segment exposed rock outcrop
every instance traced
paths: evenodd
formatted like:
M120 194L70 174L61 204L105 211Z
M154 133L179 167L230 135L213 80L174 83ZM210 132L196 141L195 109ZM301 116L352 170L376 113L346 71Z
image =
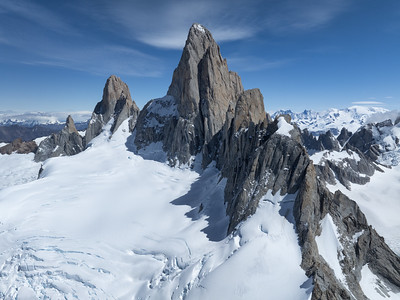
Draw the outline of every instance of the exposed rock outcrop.
M357 148L359 150L372 160L385 165L398 165L400 162L395 154L396 152L400 151L400 141L397 133L400 127L399 123L395 124L389 119L387 120L376 124L372 123L363 126L351 136L345 146L346 148L351 149Z
M35 156L35 161L43 161L51 157L66 156L74 155L84 150L83 139L80 135L76 129L74 122L71 116L68 116L67 118L65 127L58 133L52 135L44 140L40 143Z
M310 152L317 151L330 150L339 151L341 147L338 141L335 137L330 130L324 133L319 134L318 138L314 136L306 129L304 129L301 133L301 138L302 142L308 151L309 150Z
M314 166L310 163L295 202L294 213L300 244L302 248L302 266L306 271L307 276L313 276L314 286L312 299L367 299L359 285L362 267L366 265L382 280L389 285L400 286L400 259L385 243L383 238L379 236L373 228L369 226L365 217L356 203L338 191L334 194L330 193L324 186L323 182L317 178ZM339 262L346 282L337 279L338 274L333 271L323 257L319 255L316 239L322 232L321 222L327 215L331 217L338 231L341 248L337 248Z
M342 128L342 129L337 139L341 146L343 147L352 135L352 132L349 132L346 128Z
M325 133L320 135L318 139L318 141L322 146L324 150L333 150L338 151L340 150L340 146L339 143L330 130L329 130Z
M35 141L24 142L21 138L17 138L10 143L2 147L0 147L0 154L13 154L11 153L25 154L33 152L34 153L36 152L38 147Z
M93 138L99 135L105 125L112 120L111 133L115 132L124 120L130 118L129 125L131 132L135 126L139 112L139 109L131 97L128 86L118 77L112 75L107 80L103 92L103 96L101 101L97 103L94 110L85 135L85 145L88 145Z
M226 61L221 56L219 47L208 30L199 24L192 24L179 64L175 71L166 97L153 100L145 106L139 117L136 132L135 144L139 150L153 143L162 142L163 149L167 154L171 165L189 163L192 156L200 152L204 144L209 143L215 134L219 132L225 123L226 113L229 109L234 109L239 96L243 91L241 80L237 74L228 70ZM169 101L171 110L166 111L158 111L153 108L158 107L165 107L162 101ZM154 135L148 132L157 133Z

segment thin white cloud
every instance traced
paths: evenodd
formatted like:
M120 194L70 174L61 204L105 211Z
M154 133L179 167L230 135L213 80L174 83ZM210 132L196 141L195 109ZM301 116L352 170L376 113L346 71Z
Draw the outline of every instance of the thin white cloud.
M116 1L102 0L83 2L72 0L63 4L68 13L62 13L37 2L22 0L1 0L0 5L0 46L12 47L25 52L24 63L56 66L98 74L111 73L140 76L160 76L163 71L163 61L139 51L121 46L128 40L130 45L139 42L159 48L182 49L190 26L194 22L202 23L211 31L218 42L240 40L253 37L264 31L276 33L310 30L329 22L346 8L345 0L307 0L301 3L294 0L249 0L245 2L240 0L221 1L207 0L202 1L188 0L167 0L130 1L124 0ZM285 60L270 61L248 57L229 62L233 65L238 65L237 70L251 71L279 67L290 62ZM121 45L105 46L107 42L102 40L103 36L111 33L122 41ZM93 35L92 29L85 28L87 22L96 27L99 36ZM66 19L70 12L74 17Z
M80 33L75 31L74 27L53 11L29 1L19 0L13 1L5 0L0 2L0 46L8 52L8 56L0 56L0 60L10 62L34 65L41 65L59 67L105 76L112 74L152 77L158 77L162 75L163 69L163 63L157 58L138 50L114 43L110 44L100 38L93 37L90 31Z
M352 102L352 104L357 105L375 105L380 106L385 105L385 103L377 101L355 101L357 102Z
M50 10L38 4L31 1L17 0L2 0L0 3L0 14L6 15L10 13L14 14L12 19L20 18L34 23L41 26L46 29L46 30L64 34L77 34L77 31L69 23L65 21L56 14Z
M267 31L276 34L312 30L328 23L348 8L352 0L306 0L300 2L296 0L283 0L279 1L271 0L249 0L245 2L237 0L223 1L203 0L205 1L189 0L183 1L179 0L161 1L151 0L139 3L135 1L113 1L97 0L102 5L94 6L80 6L82 12L104 24L108 30L112 30L117 33L156 47L175 49L181 49L184 45L188 29L192 23L197 22L203 24L211 31L218 42L240 40L253 37L259 33Z
M158 77L162 75L162 68L159 59L139 51L120 46L112 46L98 45L93 47L89 47L84 49L78 48L70 48L64 51L60 49L52 54L42 58L24 61L23 63L31 65L42 65L59 67L81 71L99 75L107 76L111 74L150 77Z
M253 36L257 30L253 26L252 22L248 22L246 10L240 14L232 9L236 2L240 1L234 0L230 3L223 1L217 2L209 0L201 1L192 1L194 0L180 1L173 0L164 2L152 1L148 1L139 5L137 2L103 2L101 9L104 14L99 11L93 15L93 8L83 8L90 17L97 18L101 22L108 21L107 25L110 30L109 21L114 22L114 28L113 30L149 45L162 48L177 49L182 49L186 39L189 27L195 22L201 23L210 29L217 41L221 42L241 39Z
M393 99L393 96L385 96L387 97L383 97L386 99Z
M261 58L252 56L243 57L239 57L236 56L232 57L228 57L227 59L229 66L229 68L237 72L250 72L282 67L288 65L294 60L292 59L273 60L271 61Z

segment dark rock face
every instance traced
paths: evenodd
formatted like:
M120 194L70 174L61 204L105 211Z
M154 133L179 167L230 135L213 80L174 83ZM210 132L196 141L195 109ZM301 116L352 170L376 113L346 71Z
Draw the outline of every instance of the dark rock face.
M349 132L346 128L342 128L342 129L337 139L341 146L343 147L352 135L352 132Z
M307 150L311 150L322 151L323 149L321 144L316 137L315 137L306 129L304 129L301 133L301 139L303 144Z
M312 151L316 151L331 150L338 151L340 150L340 146L338 141L329 129L326 133L322 133L317 137L319 138L314 137L307 129L304 129L301 133L301 139L303 144L306 148L308 150Z
M358 149L363 153L367 153L369 151L372 145L373 147L374 141L372 129L372 126L368 125L364 126L351 136L351 137L348 141L347 145ZM374 159L374 156L370 158Z
M234 109L239 95L244 91L238 74L228 71L227 63L222 57L218 46L207 29L198 24L194 24L190 29L180 62L174 72L173 78L166 97L154 100L144 107L138 120L135 143L138 150L156 142L162 142L164 151L168 154L171 165L189 163L191 157L200 152L203 145L209 143L215 134L220 131L225 122L226 112L230 109ZM162 99L173 103L174 111L167 114L158 112L152 108L163 106ZM155 136L148 134L150 132L156 132ZM155 119L157 123L151 121Z
M352 150L348 149L344 149L340 152L343 153L347 156L339 160L329 159L330 152L324 154L322 161L316 166L317 174L320 177L330 184L336 184L335 178L336 179L347 188L350 189L350 183L361 184L365 184L370 181L370 177L377 171L383 171L367 157L356 148Z
M326 133L320 135L318 141L322 146L324 150L332 150L339 151L340 149L339 143L329 129Z
M36 143L34 141L24 142L21 138L17 138L10 143L2 147L0 147L0 154L11 154L15 152L15 153L22 154L26 154L31 152L35 153L36 152L38 147Z
M399 145L399 139L394 133L394 129L400 126L397 124L393 124L389 118L388 120L375 124L373 123L365 125L352 135L346 144L345 148L354 150L356 148L372 161L384 164L391 164L396 165L400 163L397 161L396 156L390 153L394 151L398 151Z
M43 161L51 157L66 156L74 155L84 150L83 140L76 129L74 122L71 116L68 116L65 127L58 133L52 135L41 142L39 146L35 155L35 161Z
M100 134L104 126L112 119L111 132L114 133L125 119L130 118L129 125L131 132L135 126L139 112L139 109L131 97L128 86L118 77L113 75L108 78L103 91L103 96L102 101L98 102L94 110L85 135L85 143L86 145L95 137Z
M299 236L299 242L302 248L302 266L306 271L307 276L313 276L314 286L312 299L360 299L367 299L363 293L359 285L362 267L368 264L373 273L385 282L400 287L400 259L385 243L383 238L379 236L373 228L369 226L365 217L356 203L338 191L334 194L330 193L324 186L323 182L317 179L314 167L311 163L308 168L295 203L294 214L296 222L296 226ZM318 253L318 247L315 241L316 237L321 234L321 221L329 214L338 230L342 247L338 255L343 274L346 278L347 287L341 282L337 280L333 271L322 257Z

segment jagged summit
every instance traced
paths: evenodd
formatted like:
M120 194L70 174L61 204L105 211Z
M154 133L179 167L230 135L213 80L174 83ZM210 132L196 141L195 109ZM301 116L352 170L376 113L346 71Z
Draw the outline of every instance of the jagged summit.
M71 115L68 115L67 120L66 118L66 123L65 128L70 134L74 132L78 134L78 132L75 125L73 118L72 119Z
M213 137L221 130L226 120L227 111L235 108L238 97L244 92L240 77L236 73L229 71L226 60L222 58L219 47L208 30L200 24L193 24L189 31L188 37L179 63L174 72L171 84L167 93L168 102L172 98L175 105L176 113L165 116L154 112L154 106L163 106L161 99L154 100L145 107L141 115L137 130L137 136L135 143L140 150L154 142L163 141L163 150L167 153L173 164L188 163L191 157L199 153L204 145L210 142ZM157 123L153 123L153 119L157 119Z
M100 133L104 125L108 123L113 117L113 123L111 127L111 133L115 132L123 121L132 116L130 124L132 129L133 129L139 110L139 109L133 100L132 100L128 86L118 77L112 74L107 80L103 92L103 96L101 101L97 103L94 110L85 135L85 141L86 145L95 137Z
M178 104L178 110L181 116L188 118L206 108L207 102L221 102L225 98L232 100L244 90L239 76L233 72L229 72L226 60L222 58L219 47L208 30L201 25L194 23L190 29L184 49L178 66L174 72L171 84L167 93L175 98ZM215 86L217 82L222 86ZM206 103L200 103L200 100Z
M47 159L52 157L63 156L67 156L74 155L84 150L83 139L79 134L77 130L74 122L71 116L69 115L66 120L65 126L60 132L53 134L49 137L43 140L39 145L35 155L35 161L43 161Z

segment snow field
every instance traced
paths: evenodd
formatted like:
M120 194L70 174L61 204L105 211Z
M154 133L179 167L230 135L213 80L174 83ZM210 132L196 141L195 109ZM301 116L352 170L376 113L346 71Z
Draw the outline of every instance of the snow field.
M5 188L11 186L26 183L37 179L38 173L40 168L40 164L33 161L34 156L33 152L28 154L22 154L0 155L0 191Z
M107 130L93 140L89 149L75 156L54 158L46 160L41 179L0 190L0 298L9 299L140 299L257 299L270 295L275 299L308 299L311 286L300 266L301 254L291 217L294 195L280 196L267 194L261 202L257 213L241 224L236 234L223 238L227 227L223 194L226 180L219 177L219 172L212 166L201 173L188 169L169 168L166 164L144 159L126 150L125 144L129 135L127 121L110 139ZM19 158L32 160L28 155ZM20 175L17 171L11 177Z
M384 237L385 241L396 254L400 256L400 219L397 214L400 210L400 166L395 166L390 169L385 167L383 172L376 172L371 178L370 182L364 185L351 184L351 191L348 190L338 182L334 186L328 185L329 189L334 192L338 189L351 199L357 202L368 221L377 231L380 235Z

